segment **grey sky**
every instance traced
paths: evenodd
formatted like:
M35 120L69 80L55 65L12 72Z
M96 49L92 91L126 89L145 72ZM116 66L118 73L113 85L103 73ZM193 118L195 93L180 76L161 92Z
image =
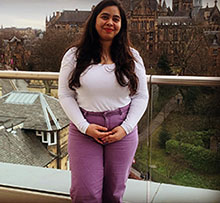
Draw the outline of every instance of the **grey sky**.
M97 4L100 0L0 0L0 26L7 27L13 27L11 26L20 27L30 27L34 28L45 29L45 20L46 16L52 15L53 12L58 11L69 10L73 10L77 8L80 10L90 10L93 5ZM209 2L209 6L213 6L215 0L203 0L203 6L206 6ZM172 7L171 4L172 0L165 0L168 6ZM220 9L220 0L218 0L218 6Z

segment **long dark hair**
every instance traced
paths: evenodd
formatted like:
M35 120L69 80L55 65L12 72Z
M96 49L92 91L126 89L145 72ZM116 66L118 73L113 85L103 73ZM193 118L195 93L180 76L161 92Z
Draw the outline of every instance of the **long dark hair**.
M115 70L115 74L118 82L122 87L128 86L130 91L130 95L134 95L136 93L138 84L138 79L135 73L134 57L130 49L130 42L128 38L127 27L127 21L125 12L119 2L115 0L103 0L93 9L92 13L87 22L85 28L83 35L80 42L76 45L77 49L76 54L77 64L76 62L76 67L72 73L71 77L69 81L69 88L73 90L81 86L80 81L80 76L90 64L97 64L101 62L101 58L102 48L99 38L100 38L97 32L95 27L97 15L106 7L111 6L117 6L120 12L121 18L121 28L118 34L113 39L110 52L112 59L116 66Z

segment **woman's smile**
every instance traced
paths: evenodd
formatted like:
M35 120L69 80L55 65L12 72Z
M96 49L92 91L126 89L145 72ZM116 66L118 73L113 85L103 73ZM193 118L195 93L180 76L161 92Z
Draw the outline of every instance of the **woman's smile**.
M104 28L104 30L108 33L110 33L114 31L113 29L108 28Z

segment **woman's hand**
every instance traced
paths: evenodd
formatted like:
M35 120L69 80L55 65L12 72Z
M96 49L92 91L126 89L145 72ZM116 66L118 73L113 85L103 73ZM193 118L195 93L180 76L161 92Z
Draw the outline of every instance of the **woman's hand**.
M95 124L90 124L87 129L86 132L86 134L94 138L98 143L103 144L103 142L101 141L101 137L102 138L111 134L113 132L109 131L107 131L109 130L105 127Z
M122 128L124 127L118 126L111 130L112 133L111 134L106 136L101 139L103 142L104 143L112 143L120 140L124 137L126 136L126 131Z

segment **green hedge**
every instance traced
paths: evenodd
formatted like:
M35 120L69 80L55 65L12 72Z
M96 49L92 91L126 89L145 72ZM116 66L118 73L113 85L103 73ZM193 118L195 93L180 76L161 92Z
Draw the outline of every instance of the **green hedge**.
M188 143L196 146L200 146L205 148L208 149L210 148L210 138L211 136L215 136L219 134L220 132L219 133L217 129L208 129L210 130L202 131L188 131L180 132L175 134L175 140L179 141L183 143Z
M172 156L176 156L184 158L193 168L204 172L211 172L209 173L219 172L220 160L220 156L215 153L211 151L200 146L196 146L191 144L186 143L182 143L178 141L172 139L166 142L166 152L172 155Z

